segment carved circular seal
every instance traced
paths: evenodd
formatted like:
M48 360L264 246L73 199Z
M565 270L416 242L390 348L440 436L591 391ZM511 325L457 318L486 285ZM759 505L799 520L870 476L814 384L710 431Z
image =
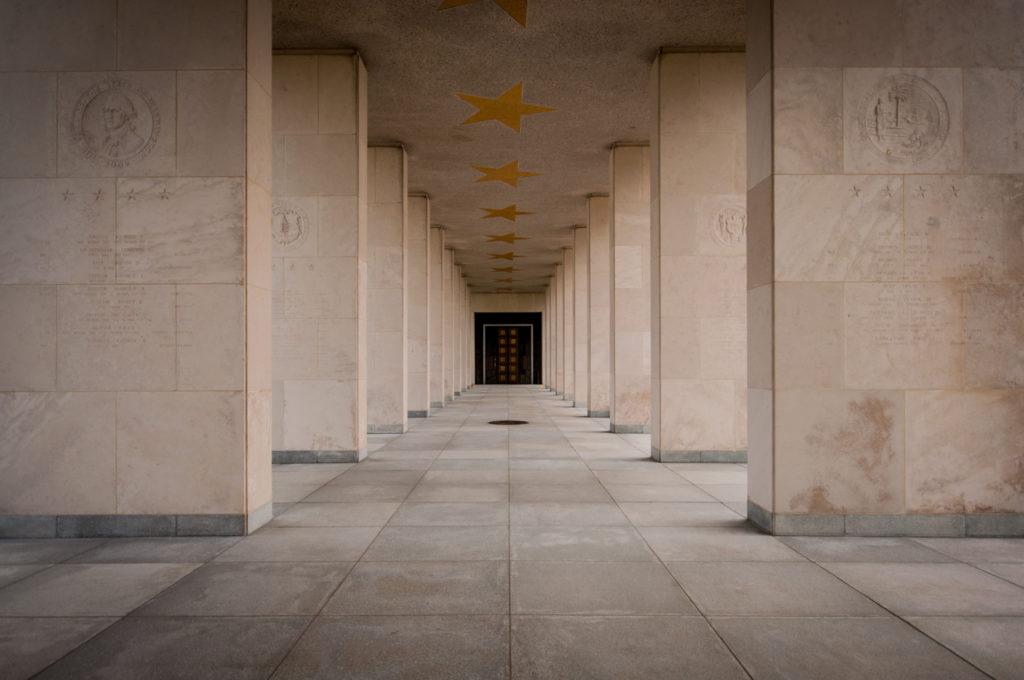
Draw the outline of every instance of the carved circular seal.
M876 151L884 158L895 161L923 161L935 155L945 144L949 131L949 112L947 103L936 87L922 78L907 74L899 74L882 78L866 97L861 110L861 130Z
M72 137L85 157L107 167L121 168L143 159L152 151L159 137L161 121L159 111L155 101L143 88L125 78L112 78L95 84L80 95L72 116Z
M278 245L286 247L298 244L305 240L310 230L310 221L308 216L302 208L289 201L274 201L272 212L272 232L274 240Z
M735 205L723 205L712 215L711 231L713 238L721 244L733 246L745 243L746 236L747 222L745 210Z

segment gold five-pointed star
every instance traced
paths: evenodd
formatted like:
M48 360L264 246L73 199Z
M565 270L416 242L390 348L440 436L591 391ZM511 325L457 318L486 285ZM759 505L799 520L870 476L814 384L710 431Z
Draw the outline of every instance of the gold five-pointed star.
M527 215L534 214L533 212L517 211L517 205L513 204L500 209L496 209L480 208L489 214L481 217L481 219L498 218L503 218L515 222L519 215Z
M510 252L498 254L488 254L493 259L503 259L507 260L514 261L514 259L523 257L524 256L519 256L510 251Z
M522 116L552 111L557 109L526 104L522 103L522 81L495 99L471 95L456 93L458 97L478 108L478 112L463 121L462 125L492 120L498 121L516 131L520 132L520 120Z
M494 168L479 166L470 166L485 175L477 179L474 183L493 181L500 181L514 187L518 187L518 181L520 178L541 176L541 173L519 171L518 166L518 159L500 168Z
M513 266L509 266L511 267L497 268L492 267L492 271L501 272L511 273L515 272L519 270Z
M528 0L491 0L497 5L523 26L526 27L527 9L527 4ZM474 3L481 0L444 0L438 11L442 10Z
M502 242L514 245L517 240L529 240L528 237L517 237L515 232L511 232L503 235L493 235L487 234L488 239L488 243L493 242Z

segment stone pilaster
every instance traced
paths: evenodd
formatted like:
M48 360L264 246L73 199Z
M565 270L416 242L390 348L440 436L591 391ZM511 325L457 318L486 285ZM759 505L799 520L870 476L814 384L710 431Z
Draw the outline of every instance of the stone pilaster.
M444 228L433 225L430 229L428 249L429 307L428 313L429 321L429 397L431 409L439 409L444 407L444 365L445 361L444 342L444 277L443 268L445 247L444 246Z
M562 291L564 301L563 322L562 352L564 359L564 393L563 398L568 401L573 401L575 392L575 290L575 279L574 268L575 256L572 248L564 248L562 271L563 276Z
M610 255L609 229L610 201L608 196L595 195L588 198L588 280L588 367L589 371L588 417L610 417L611 376Z
M409 418L427 417L430 409L429 382L430 365L429 326L430 283L429 278L430 206L429 196L421 195L410 195L408 199L407 270L407 334L408 338L407 353L407 409Z
M588 235L586 227L577 227L573 229L574 277L574 368L575 372L574 407L588 408L588 397L590 388L589 371L589 296Z

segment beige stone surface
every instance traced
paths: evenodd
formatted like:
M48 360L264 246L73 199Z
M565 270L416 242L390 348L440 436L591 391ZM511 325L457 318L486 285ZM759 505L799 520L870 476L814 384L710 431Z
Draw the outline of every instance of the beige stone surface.
M291 319L280 317L273 320L273 374L275 380L290 379L314 379L317 375L318 351L318 321L314 319Z
M177 287L176 308L177 350L177 385L179 390L218 390L222 391L241 390L245 388L245 358L246 302L244 286L238 285L192 285Z
M736 422L735 383L730 380L711 380L703 379L698 381L667 379L660 380L660 406L663 419L660 426L663 450L733 450L737 449Z
M317 59L318 87L316 92L317 104L314 110L317 114L317 129L320 134L356 134L358 130L357 107L351 106L357 95L357 64L349 57L320 55Z
M140 392L128 395L117 395L117 488L118 512L125 514L149 514L170 513L199 514L240 513L244 511L244 462L246 439L245 392Z
M1014 391L937 392L907 392L907 504L909 512L932 513L1024 513L1024 453L1020 447L1024 437L1024 392Z
M842 70L838 68L777 68L773 71L774 83L774 144L775 172L780 173L804 173L837 174L842 172L843 134L843 89Z
M905 58L907 63L929 66L959 66L970 67L983 66L1016 67L1024 66L1024 49L1019 38L1024 32L1024 20L1018 3L1013 0L961 0L951 3L938 3L927 0L907 0L903 5Z
M176 171L176 75L174 71L121 71L115 72L63 73L59 74L58 137L58 175L66 177L120 176L162 177L173 176ZM108 124L119 119L107 120L104 111L107 107L120 112L121 125L108 130Z
M966 330L966 387L971 388L989 389L994 388L1024 389L1024 283L968 285L965 289Z
M71 3L64 0L35 0L31 2L7 2L0 4L0 40L5 46L0 61L0 71L101 71L115 68L117 60L116 0L77 0ZM40 35L54 36L52 40L39 40Z
M716 318L705 318L700 321L700 374L703 379L715 381L723 380L746 381L747 363L746 348L747 342L746 319L742 317L718 317Z
M245 323L246 327L244 368L245 374L245 388L251 392L270 390L272 383L272 346L273 332L271 306L271 292L267 289L248 285L245 289Z
M159 0L119 0L117 25L118 67L126 69L160 69L167 68L190 69L244 68L246 56L246 4L235 0L180 0L171 4Z
M964 371L964 346L963 293L958 285L940 283L872 284L865 283L845 285L845 385L857 389L916 389L957 388L962 386Z
M349 257L288 258L284 267L285 315L294 318L355 318L357 312L355 296L350 295L338 295L339 291L355 291L358 275L354 258Z
M249 75L253 78L269 93L272 88L272 0L247 0L247 24L246 39L247 61L246 65Z
M992 281L1024 279L1024 176L992 176L954 175L950 176L910 176L906 178L906 276L912 280L969 280Z
M765 179L747 193L747 209L746 252L747 282L748 290L774 282L774 184L772 179Z
M74 391L97 390L173 390L176 386L175 363L176 351L175 334L175 287L155 285L120 285L116 286L62 286L58 291L58 326L57 389Z
M614 412L612 416L612 423L616 425L650 425L651 382L649 374L626 374L618 373L615 378L615 393Z
M320 254L318 246L321 234L320 224L321 202L331 199L311 197L275 195L272 201L272 253L274 257L314 257Z
M644 282L646 261L644 257L645 253L645 247L638 245L616 245L614 249L615 267L615 289L642 289Z
M272 251L274 242L272 236L272 200L269 192L247 179L246 184L246 232L245 245L246 249L245 268L246 283L270 291L272 287Z
M610 287L609 274L610 260L608 223L609 217L609 198L605 196L595 196L588 199L588 235L589 265L588 269L589 307L589 357L590 391L587 401L589 411L608 411L610 404Z
M671 67L676 60L682 60L697 55L699 62L700 93L697 124L701 129L728 132L744 135L746 128L745 105L746 94L745 81L746 57L743 52L723 52L694 55L678 54L666 54L661 57Z
M322 380L318 381L294 380L284 380L282 386L282 417L284 424L280 446L285 450L357 450L360 431L365 437L365 421L360 425L360 411L357 407L358 391L357 381Z
M318 130L319 95L318 90L318 57L314 55L274 55L273 60L273 130L275 135L302 134L315 134Z
M842 283L780 283L775 284L775 384L778 389L842 389L844 381L844 291Z
M272 392L268 390L248 391L246 395L246 447L245 464L246 486L246 513L250 513L272 501L272 441L271 437L272 419Z
M773 512L774 493L774 426L773 391L765 389L748 389L748 417L746 431L748 458L747 474L748 498L762 508Z
M114 282L115 185L113 180L0 180L0 213L3 217L3 229L0 233L0 284L83 283Z
M748 192L774 173L773 149L773 91L773 74L769 71L750 91L746 100L748 126L746 139L747 177L747 186Z
M899 69L847 68L844 73L844 168L847 173L923 172L958 172L963 164L963 78L961 69Z
M443 341L444 300L443 275L444 229L432 226L430 232L428 265L429 269L430 291L429 308L430 378L430 402L443 405L444 401L444 365L445 357Z
M177 137L177 172L183 176L242 176L246 171L246 73L239 70L204 70L200 71L179 71L177 76L178 98Z
M903 54L902 44L903 27L897 7L889 0L864 0L855 4L843 0L788 0L773 4L774 62L775 67L826 67L881 66L901 63Z
M763 285L748 291L747 340L747 382L750 387L767 390L774 389L775 348L774 317L774 285Z
M5 425L0 430L0 450L4 451L3 473L0 477L0 514L105 514L115 512L115 395L111 393L37 393L6 391L0 394L0 419Z
M798 281L900 280L903 251L902 214L903 208L903 186L901 178L892 176L841 175L837 176L798 176L776 175L775 180L775 275L777 280Z
M777 512L823 514L875 514L902 513L904 509L904 439L905 425L903 392L869 392L812 390L786 391L775 391L775 508Z
M357 156L357 135L290 135L285 137L284 160L284 180L276 191L284 195L356 195L358 188L358 173L352 159Z
M967 172L978 173L1024 173L1024 70L986 69L966 69L964 73L965 129L965 164Z
M667 252L664 247L668 231L695 231L696 250L691 252L702 255L725 255L742 256L746 254L747 245L747 224L746 201L743 195L711 195L700 196L696 224L685 225L685 221L670 227L666 221L668 211L663 210L662 249L661 254L676 254Z
M354 380L359 376L358 353L358 327L350 320L321 320L317 322L316 365L315 377L319 379Z
M672 356L672 361L662 361L659 372L661 379L697 379L701 376L702 356L702 321L698 319L669 316L662 316L660 320L660 334L654 337L660 344L659 352L661 356Z
M246 109L245 113L246 135L246 154L245 165L247 178L270 192L272 184L274 153L272 126L272 105L270 91L251 76L246 76Z
M730 257L709 257L662 256L661 261L661 295L667 300L672 300L673 314L681 317L740 316L745 315L746 299L746 287L745 264L742 258Z
M53 286L5 286L0 286L0 318L4 319L0 327L0 391L47 391L56 388L57 309L57 288Z
M358 251L359 222L359 202L356 196L323 196L318 199L319 207L319 227L318 254L322 256L341 256L350 255Z
M0 146L4 151L0 158L0 177L52 177L56 175L56 158L57 132L56 119L57 75L50 73L0 73L0 100L5 104L0 110Z
M589 296L588 235L586 227L578 227L573 230L574 274L574 363L575 379L574 400L577 406L586 404L589 394Z
M242 179L212 178L184 178L180 179L141 179L121 180L118 184L117 278L119 282L138 283L241 283L244 279L244 184Z

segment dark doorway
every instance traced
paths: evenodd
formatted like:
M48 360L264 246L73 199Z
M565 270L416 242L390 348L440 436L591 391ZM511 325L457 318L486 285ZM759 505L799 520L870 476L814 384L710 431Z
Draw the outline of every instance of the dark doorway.
M475 317L476 335L476 384L538 384L542 381L540 356L541 356L540 313L477 313Z

